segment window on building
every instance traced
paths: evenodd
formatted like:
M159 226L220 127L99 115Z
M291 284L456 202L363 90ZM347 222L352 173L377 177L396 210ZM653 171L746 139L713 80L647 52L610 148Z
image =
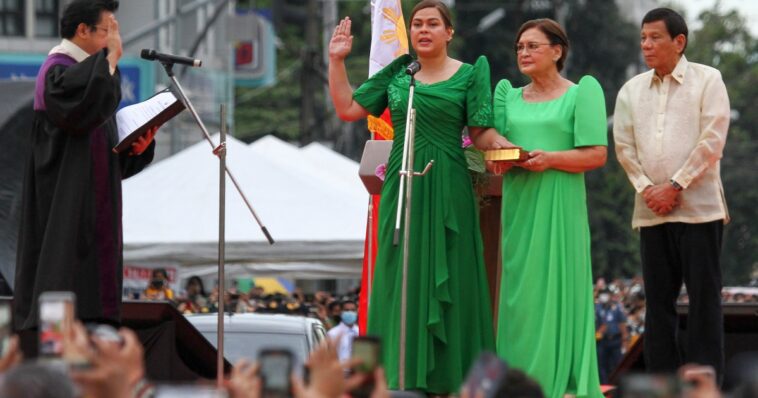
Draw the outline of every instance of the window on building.
M35 0L35 37L57 37L59 29L58 22L59 0Z
M24 20L24 0L0 0L0 36L24 36Z

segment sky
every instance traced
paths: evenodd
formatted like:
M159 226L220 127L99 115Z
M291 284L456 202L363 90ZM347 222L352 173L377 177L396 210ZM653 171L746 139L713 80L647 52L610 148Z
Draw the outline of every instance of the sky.
M721 0L721 10L725 11L733 9L737 9L742 16L746 19L748 27L754 36L758 37L758 0ZM716 2L716 0L675 0L675 2L681 5L687 12L687 21L691 31L697 29L700 25L696 23L696 18L701 11L711 8Z

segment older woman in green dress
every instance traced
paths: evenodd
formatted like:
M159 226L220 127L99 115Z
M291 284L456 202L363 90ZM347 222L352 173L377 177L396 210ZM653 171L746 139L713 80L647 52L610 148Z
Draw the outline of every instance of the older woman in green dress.
M606 160L607 130L603 90L594 78L585 75L576 85L560 75L568 50L568 40L564 31L554 20L542 19L525 22L518 33L515 44L519 69L532 81L524 87L514 88L504 79L496 87L493 107L496 129L511 142L529 151L529 160L513 165L493 164L494 171L504 173L502 211L502 276L498 310L497 351L512 366L522 369L538 380L547 397L577 396L582 397L601 397L595 348L590 246L584 172L603 166Z
M416 110L415 169L420 170L431 160L436 161L428 175L414 179L409 259L404 388L424 391L431 394L447 394L457 392L468 368L482 350L494 348L493 326L475 198L461 143L461 131L465 126L478 147L498 147L508 142L492 128L491 96L489 66L486 58L480 57L473 66L448 57L447 46L454 35L449 12L443 2L425 0L416 5L410 19L411 43L422 66L416 77L414 104ZM330 43L329 86L336 111L343 120L358 120L370 114L379 115L389 106L395 131L395 138L387 166L379 212L378 249L368 324L368 334L380 336L383 342L383 355L390 389L401 386L399 375L400 295L402 275L402 245L394 246L392 242L397 203L400 170L410 79L404 70L412 60L409 56L401 56L352 92L343 62L351 49L351 21L346 17L336 29Z

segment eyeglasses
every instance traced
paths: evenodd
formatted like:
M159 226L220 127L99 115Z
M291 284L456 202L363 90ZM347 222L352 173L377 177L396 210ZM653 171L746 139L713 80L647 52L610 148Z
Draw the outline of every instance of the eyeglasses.
M523 43L518 43L514 48L515 52L518 54L524 51L525 50L527 50L527 53L531 53L539 49L540 46L545 46L545 45L549 46L554 44L552 43L543 43L529 42L525 44Z

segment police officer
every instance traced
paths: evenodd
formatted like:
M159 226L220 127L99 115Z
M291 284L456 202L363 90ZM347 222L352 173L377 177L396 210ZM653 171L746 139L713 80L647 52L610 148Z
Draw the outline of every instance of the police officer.
M600 382L604 384L608 383L608 379L616 366L620 361L628 334L626 324L626 318L622 306L614 300L610 290L604 289L598 295L598 302L595 307L596 329L596 333L598 364L600 376Z

